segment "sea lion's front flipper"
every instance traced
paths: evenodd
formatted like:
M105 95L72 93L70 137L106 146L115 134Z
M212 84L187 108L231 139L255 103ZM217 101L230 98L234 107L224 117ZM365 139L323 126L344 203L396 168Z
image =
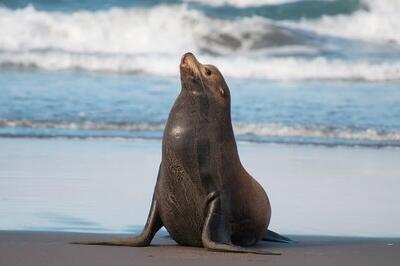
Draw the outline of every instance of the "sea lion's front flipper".
M204 247L210 250L215 251L231 252L244 253L250 253L268 255L280 255L280 253L269 252L261 250L245 248L240 246L232 245L230 238L230 233L227 229L227 224L225 218L221 212L220 201L219 196L212 196L208 198L212 198L209 202L204 225L202 232L202 242Z
M264 234L262 238L263 241L279 242L286 243L294 243L295 241L290 239L290 238L283 236L277 233L267 229Z

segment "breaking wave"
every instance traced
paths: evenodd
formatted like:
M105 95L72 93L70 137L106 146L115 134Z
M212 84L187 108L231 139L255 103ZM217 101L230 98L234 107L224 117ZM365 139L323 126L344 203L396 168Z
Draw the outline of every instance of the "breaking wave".
M290 25L296 28L313 31L315 33L351 39L357 39L366 41L370 41L378 43L387 43L400 44L400 27L397 26L400 24L400 1L398 0L389 1L371 0L364 0L364 2L368 8L366 9L361 9L350 15L323 16L321 19L313 20L306 20L304 19L296 23L288 23L285 25Z
M75 70L132 73L140 72L154 75L171 76L177 75L180 56L189 50L198 54L201 60L218 65L226 76L241 78L252 78L286 80L317 79L363 80L379 81L400 79L400 32L399 23L400 1L391 1L365 0L361 2L368 8L357 8L352 14L322 15L314 19L304 18L295 23L289 19L276 20L257 14L249 16L237 16L229 19L208 15L205 10L193 8L187 4L160 4L148 7L140 7L114 8L102 10L77 10L72 12L50 11L39 10L30 5L18 9L0 8L0 68L37 68L47 70ZM215 3L222 5L227 4L243 8L242 12L247 12L245 7L254 5L256 1L222 0ZM305 5L310 1L296 1L266 0L259 3L265 5L283 6L292 4ZM348 43L343 38L356 42L351 45L356 47L349 52ZM363 42L370 42L382 45L372 49ZM348 53L364 51L364 55L358 56ZM331 1L339 6L344 5L341 0ZM203 0L202 4L210 4L209 1ZM383 56L378 53L390 53Z

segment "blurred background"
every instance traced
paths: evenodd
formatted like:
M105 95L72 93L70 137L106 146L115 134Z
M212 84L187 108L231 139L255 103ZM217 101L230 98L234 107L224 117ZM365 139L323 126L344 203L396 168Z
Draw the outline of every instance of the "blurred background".
M14 137L111 138L161 138L164 123L170 108L180 88L178 67L181 55L188 51L195 53L201 62L214 64L220 68L233 92L233 116L238 139L248 141L387 146L398 146L400 142L400 95L399 91L400 67L400 1L358 0L341 0L297 1L273 0L251 1L240 0L200 1L46 1L22 1L0 1L0 82L1 86L0 111L0 136Z
M280 153L275 145L290 144L279 158L286 162L294 149L303 149L294 161L306 150L312 149L307 166L324 156L327 164L318 165L321 172L332 166L330 159L345 158L343 164L367 152L372 156L356 162L358 170L372 162L373 167L356 173L350 171L345 174L354 177L370 175L372 182L357 195L364 198L369 190L381 184L383 168L387 170L391 178L381 190L383 196L375 204L397 200L394 192L396 169L394 159L399 158L400 130L400 1L358 0L154 0L145 1L101 0L96 1L82 0L0 0L0 141L2 174L0 178L3 210L7 217L0 229L41 229L126 232L132 217L140 217L130 226L142 224L145 218L159 161L160 143L165 122L171 107L180 90L179 63L183 52L193 52L201 62L216 65L224 75L232 93L232 116L236 137L248 159L254 154L264 154L254 144L272 144L275 152ZM140 190L146 190L144 207L115 226L109 217L99 218L93 206L76 196L79 203L73 207L70 193L85 194L86 199L100 197L94 192L88 196L89 187L97 182L93 173L116 177L126 176L126 188L115 188L112 193L122 195L121 190L135 187L136 191L129 200L139 201ZM283 222L283 231L299 233L343 233L343 226L331 231L332 227L303 227L285 222L285 214L277 212L277 220ZM371 223L359 231L358 218L372 211L365 209L354 221L354 228L348 234L379 235L381 231L371 231L377 224ZM144 160L149 153L149 163L137 170L141 157L117 157L127 151L123 147L128 147L136 156L139 152ZM150 175L148 188L141 186L140 176L133 184L127 182L137 175L136 171ZM262 173L264 162L259 160L250 171ZM76 182L86 182L86 191L75 191ZM110 220L108 225L94 226L96 219ZM396 220L391 219L393 227L387 226L384 234L391 235ZM290 169L300 172L305 169L288 166L286 174L290 175ZM61 176L65 183L56 183L54 176ZM271 186L271 193L279 198L278 190ZM334 191L336 182L324 184ZM333 197L326 201L337 207ZM348 190L346 196L351 201L352 190ZM304 221L309 220L308 213L302 213ZM381 217L390 214L394 209L388 209ZM357 206L345 210L349 215ZM47 188L37 194L38 186ZM335 147L333 154L325 147ZM289 204L282 199L278 206ZM375 162L386 157L382 165ZM89 160L99 154L105 157ZM355 186L362 181L352 179ZM321 189L321 196L330 194ZM119 213L130 204L125 203ZM309 215L317 208L309 208ZM50 191L52 196L42 197Z

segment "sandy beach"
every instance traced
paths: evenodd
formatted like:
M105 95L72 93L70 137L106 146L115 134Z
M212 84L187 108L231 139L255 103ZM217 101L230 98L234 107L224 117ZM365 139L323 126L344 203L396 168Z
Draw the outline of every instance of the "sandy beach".
M288 235L299 242L292 244L260 243L260 248L282 253L282 256L268 256L209 252L203 249L177 246L174 241L167 237L167 232L163 229L148 248L111 247L72 245L69 241L115 238L116 234L133 235L140 231L146 219L155 180L161 145L159 141L80 140L60 140L0 139L0 212L2 216L0 223L0 265L221 265L397 265L400 260L399 215L399 206L394 203L400 201L397 189L399 167L397 160L400 149L382 149L239 143L239 150L243 163L248 170L266 189L271 200L273 213L270 228L282 234Z
M160 158L160 143L156 141L107 141L4 139L0 141L0 182L1 200L0 265L266 265L397 265L400 260L399 217L399 208L394 202L400 201L396 184L399 167L396 163L399 149L377 149L359 148L256 144L240 143L239 148L244 165L268 191L273 209L271 228L298 241L292 244L261 243L259 247L282 253L282 256L267 256L208 252L203 249L177 246L174 241L167 237L167 232L162 229L149 248L103 247L72 245L67 243L78 240L113 238L117 233L136 234L144 224L155 180L156 168Z
M68 244L69 241L88 239L99 239L111 236L98 234L35 232L0 231L0 265L12 266L17 265L50 265L54 266L63 265L163 265L277 265L283 266L288 265L361 265L365 266L372 265L399 265L400 257L400 239L376 238L355 238L291 236L299 242L292 244L276 244L272 243L262 244L257 248L272 250L283 254L279 256L268 256L248 254L240 254L212 252L199 248L177 246L173 241L163 236L156 237L151 246L143 248L120 247L86 246Z

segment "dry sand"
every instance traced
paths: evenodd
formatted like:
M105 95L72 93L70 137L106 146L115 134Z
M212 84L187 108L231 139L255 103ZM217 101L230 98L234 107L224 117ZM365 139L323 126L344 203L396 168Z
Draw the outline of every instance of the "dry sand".
M299 242L292 244L264 243L257 247L283 253L279 256L272 256L211 252L201 248L197 248L177 246L174 241L164 236L158 236L152 241L152 246L143 248L71 245L67 242L86 239L110 239L110 235L74 233L38 232L9 231L0 231L0 264L9 266L18 265L39 265L43 266L70 265L152 265L276 265L282 266L287 265L336 265L400 265L400 239L320 237L292 236Z

